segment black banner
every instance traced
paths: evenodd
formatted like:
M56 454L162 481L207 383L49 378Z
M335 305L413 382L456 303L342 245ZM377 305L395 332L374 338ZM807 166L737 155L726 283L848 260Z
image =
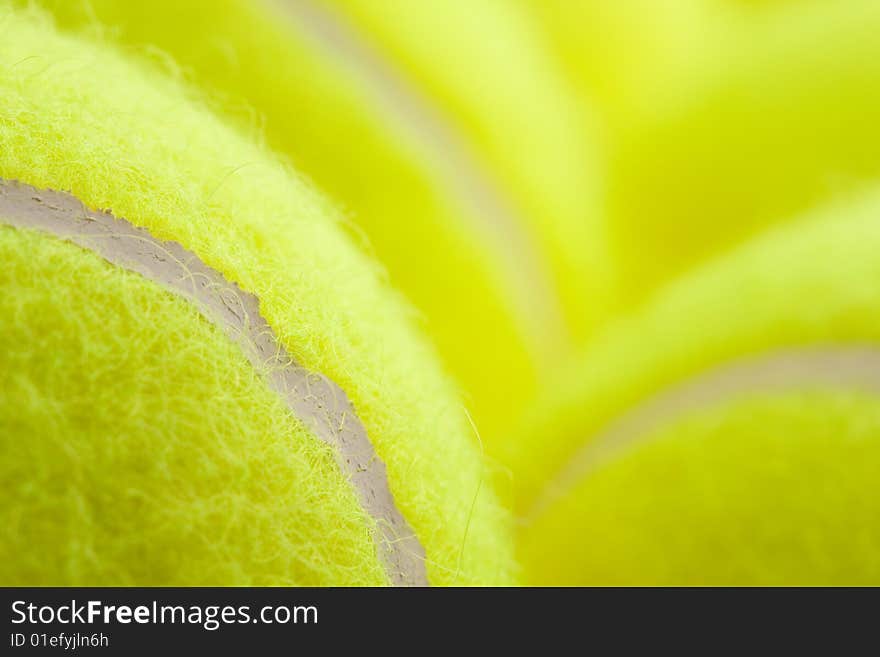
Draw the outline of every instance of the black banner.
M230 651L279 650L288 653L302 649L327 651L356 650L360 654L396 652L420 653L425 646L449 646L443 652L466 652L473 639L492 645L530 645L558 650L574 645L586 647L681 643L710 637L726 644L741 642L748 648L752 638L765 648L770 635L810 640L842 618L847 626L873 627L879 597L877 589L829 590L763 589L356 589L224 588L1 588L5 632L0 653L8 655L45 653L148 654L214 650Z

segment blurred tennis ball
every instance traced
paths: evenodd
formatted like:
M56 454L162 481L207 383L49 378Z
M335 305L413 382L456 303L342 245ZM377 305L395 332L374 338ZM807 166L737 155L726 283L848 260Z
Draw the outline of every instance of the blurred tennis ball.
M880 176L880 93L880 42L875 38L880 25L880 4L871 0L846 0L842 2L793 2L749 13L728 30L722 51L709 58L695 75L618 129L608 165L606 212L613 261L620 271L616 296L623 307L631 307L683 272L741 243L772 225L795 220L810 208L869 186Z
M717 0L677 0L673 2L658 2L654 0L620 0L613 2L598 0L531 0L529 4L537 23L547 34L560 65L573 82L585 106L600 115L607 126L615 126L645 105L650 106L677 88L679 79L688 77L721 43L721 36L727 27L725 6Z
M678 280L639 313L612 326L567 371L552 381L521 432L507 443L507 460L518 482L519 512L524 519L520 547L527 580L539 584L872 584L880 582L876 553L880 538L875 490L880 465L880 291L874 283L880 276L880 194L833 208L777 229Z

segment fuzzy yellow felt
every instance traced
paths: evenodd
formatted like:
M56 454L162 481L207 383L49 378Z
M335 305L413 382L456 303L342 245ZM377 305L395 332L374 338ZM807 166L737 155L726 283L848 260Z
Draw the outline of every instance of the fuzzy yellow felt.
M145 4L120 0L42 0L64 28L116 41L125 49L177 74L207 94L215 109L283 154L342 205L352 230L387 269L392 283L414 303L446 363L465 389L468 404L490 453L505 434L515 410L532 395L541 377L601 310L606 247L597 225L595 155L591 136L572 105L567 82L523 9L509 3L371 3L363 6L307 0L159 0Z
M0 540L4 583L107 584L285 583L362 584L384 581L373 543L376 528L355 505L351 486L335 469L327 449L281 406L235 348L174 294L51 236L1 225L3 257L0 369L6 373L2 414L2 523L9 528ZM0 10L0 178L70 193L90 208L109 211L162 240L175 241L257 299L270 328L299 365L334 381L346 392L388 472L388 484L401 511L426 549L428 578L434 584L510 582L513 570L506 515L496 500L474 436L452 385L441 373L434 351L412 326L411 311L385 283L380 269L351 242L329 204L294 172L213 115L180 84L92 40L58 34L42 12L10 10L5 2Z

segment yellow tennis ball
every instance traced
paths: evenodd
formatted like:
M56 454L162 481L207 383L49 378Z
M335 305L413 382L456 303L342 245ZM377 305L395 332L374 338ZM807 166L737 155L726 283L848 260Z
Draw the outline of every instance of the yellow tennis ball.
M685 79L702 68L704 60L720 46L729 23L728 0L677 0L673 2L657 2L653 0L619 0L612 2L597 0L532 0L528 3L536 23L546 34L560 65L572 81L584 102L612 134L605 135L613 149L613 129L629 121L633 115L674 93L681 79Z
M378 267L352 243L323 199L287 167L204 109L182 86L108 47L56 32L39 11L14 11L0 7L0 371L4 372L0 409L0 581L5 585L299 584L303 585L507 583L514 572L505 513L495 498L469 423L431 348L411 325L407 309L384 284Z
M513 211L520 212L525 232L544 259L568 332L578 339L591 332L603 309L605 252L597 194L600 174L595 133L573 95L574 90L552 52L552 43L535 23L526 5L499 0L432 0L425 2L375 2L371 0L319 0L337 19L351 24L437 108L472 147L489 174L495 177Z
M283 153L342 205L351 224L388 271L390 279L418 308L448 367L464 387L475 420L490 451L505 434L513 407L524 405L547 370L587 333L592 321L583 300L600 315L605 245L598 231L594 141L573 103L569 84L527 11L515 3L450 1L385 3L325 2L318 0L160 0L146 4L119 0L44 0L65 28L116 40L128 50L174 68L212 99L215 109L233 120L246 132L261 131L269 145Z
M880 26L880 5L872 0L845 0L841 2L793 2L745 15L730 28L721 48L705 61L700 71L619 130L607 175L607 222L612 259L619 272L618 296L623 307L633 307L688 269L727 251L771 226L794 220L812 207L870 186L880 173L880 128L875 118L880 110L880 97L874 91L880 83L880 45L875 37Z
M549 387L520 435L510 437L508 462L519 485L519 512L524 522L519 545L528 582L546 584L875 584L880 582L876 553L880 540L875 490L880 464L880 292L874 283L880 275L880 195L836 207L774 231L676 282L641 312L616 324Z

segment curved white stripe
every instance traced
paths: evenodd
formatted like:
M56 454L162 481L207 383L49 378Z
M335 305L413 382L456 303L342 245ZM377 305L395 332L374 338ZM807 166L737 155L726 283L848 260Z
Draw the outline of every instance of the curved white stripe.
M488 244L504 261L506 279L511 280L521 322L530 328L528 338L535 353L547 353L570 339L555 283L545 259L524 227L524 222L471 152L470 148L449 123L387 60L352 28L329 10L310 0L270 0L323 49L341 60L367 83L389 113L390 120L416 138L428 149L443 172L443 176L455 194L481 223L477 228L487 234Z
M597 468L654 435L665 425L671 424L688 414L740 398L791 391L825 389L863 391L880 394L880 347L867 345L852 345L786 349L767 353L720 366L672 386L643 401L609 423L600 431L584 441L583 445L546 486L526 515L526 522L530 522L539 516L556 500L570 492L581 480Z
M40 230L94 252L112 264L137 273L193 303L203 316L214 323L241 347L250 362L280 396L293 414L314 432L316 436L333 447L339 466L352 483L363 509L375 520L379 531L376 537L378 552L391 582L396 585L428 585L424 548L396 505L388 485L385 465L375 452L366 431L344 391L327 378L298 366L260 313L258 299L231 282L178 243L158 240L146 230L108 213L90 211L71 194L41 190L17 182L0 179L0 223L22 228Z

